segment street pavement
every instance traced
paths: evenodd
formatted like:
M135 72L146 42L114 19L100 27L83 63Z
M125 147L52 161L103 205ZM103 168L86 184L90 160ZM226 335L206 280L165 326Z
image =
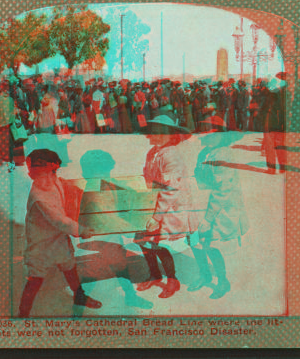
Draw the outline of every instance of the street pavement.
M181 284L181 290L169 299L157 298L162 288L154 287L144 292L136 292L136 284L148 278L147 267L139 247L133 243L134 234L132 228L116 231L119 233L101 234L87 240L73 238L78 268L86 292L103 303L103 307L98 310L75 308L82 315L92 316L129 315L147 316L152 315L280 315L286 313L285 282L285 174L268 175L265 159L260 150L263 135L259 133L247 133L231 147L231 160L239 174L245 205L250 225L250 229L243 239L241 248L234 243L228 243L221 249L224 255L228 278L231 284L231 291L222 298L215 300L209 298L213 288L205 287L195 292L188 292L187 288L198 276L197 266L191 250L188 246L182 246L183 252L174 253L176 272ZM64 161L58 175L84 184L85 191L99 191L101 179L115 179L131 183L135 191L146 191L141 186L141 176L147 152L151 147L145 137L140 135L92 135L88 134L57 136L41 134L31 136L24 146L25 155L37 148L48 148L56 151ZM14 315L17 315L19 301L26 279L26 268L23 263L23 255L26 244L24 233L26 205L31 183L25 166L17 166L14 172L6 175L11 179L13 211L10 215L14 225L13 246L13 301ZM59 271L55 269L47 277L37 297L32 310L32 316L69 316L73 313L71 292ZM201 144L201 135L193 135L190 139L181 145L183 156L189 171L195 195L201 205L200 216L204 215L209 193L204 190L198 190L193 175L199 153L203 148ZM95 166L89 174L85 173L79 160L90 150L98 150L101 166ZM122 278L122 274L128 268L129 278ZM1 173L7 171L4 164L0 169Z

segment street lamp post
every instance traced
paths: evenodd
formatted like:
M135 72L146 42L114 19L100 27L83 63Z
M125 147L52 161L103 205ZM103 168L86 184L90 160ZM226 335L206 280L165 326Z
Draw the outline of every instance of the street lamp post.
M143 80L145 83L145 52L143 55Z
M260 28L256 24L252 24L250 27L252 31L252 39L254 44L253 47L253 51L250 57L252 61L253 69L253 84L255 84L256 77L257 63L257 55L258 57L257 51L258 35L258 31Z
M163 69L163 14L161 11L161 78L163 78L163 72L164 74Z
M240 77L243 78L243 62L246 61L252 64L253 72L252 76L253 80L253 85L255 84L256 78L257 68L257 64L259 60L265 61L268 59L274 59L274 53L276 45L274 47L273 41L270 42L271 54L267 54L266 52L258 52L257 47L259 36L259 31L260 27L254 23L250 27L252 34L253 47L252 51L248 51L245 53L243 49L243 39L244 33L241 31L243 24L241 20L241 29L237 27L232 35L234 39L234 43L236 54L236 61L241 61L241 73Z
M244 35L242 29L242 18L241 21L241 28L240 28L237 26L233 34L232 35L234 38L234 43L236 54L236 61L240 61L241 65L241 72L240 77L242 80L243 76L243 64L244 60L243 45L243 37ZM239 53L241 49L241 55L239 58Z
M122 14L120 15L121 21L121 79L123 79L123 17L127 16Z
M241 81L243 78L243 68L244 58L243 43L243 38L241 38L241 63L240 61L241 65ZM242 35L243 33L243 18L241 18L241 22L240 27Z
M183 53L183 84L185 81L185 53Z

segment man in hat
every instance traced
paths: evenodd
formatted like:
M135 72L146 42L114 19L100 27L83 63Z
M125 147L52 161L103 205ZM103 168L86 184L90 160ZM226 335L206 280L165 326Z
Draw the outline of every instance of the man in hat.
M245 81L239 79L238 83L238 87L236 95L236 125L237 129L245 131L249 130L248 129L248 115L247 115L249 107L250 101L250 95L247 89L246 90L246 85Z
M205 109L207 105L209 102L209 98L208 94L206 90L206 85L204 81L199 81L197 90L196 91L193 100L192 107L192 111L196 129L198 132L202 131L202 122L205 118L206 117L206 113Z
M37 92L35 88L35 85L32 79L27 79L23 81L23 85L24 91L26 94L26 98L28 106L29 119L35 120L37 116L40 111L41 107L41 105L39 97ZM28 122L28 126L29 126L31 132L33 131L34 121L30 121L32 122Z
M150 120L151 118L151 107L150 109L151 94L150 85L146 82L143 83L143 88L142 90L145 96L146 100L144 105L144 109L146 121Z
M265 118L263 147L265 151L266 157L266 161L268 168L268 173L272 174L276 174L276 156L279 164L279 173L283 173L285 168L286 160L286 153L284 149L285 125L285 103L283 104L284 101L282 100L283 92L280 86L279 87L276 79L272 79L269 84L268 93L268 111Z
M79 211L82 191L76 187L69 185L67 181L57 177L56 172L61 164L61 160L55 152L45 149L39 149L30 153L26 160L30 177L33 181L27 204L26 227L27 248L25 254L25 262L28 268L28 279L22 294L19 310L19 317L29 317L34 300L48 272L54 267L58 267L63 273L71 289L74 293L74 305L86 306L90 308L98 309L102 306L100 302L89 297L85 294L78 277L74 255L74 250L71 242L70 235L86 239L92 237L94 233L92 229L80 226L78 222Z
M140 132L142 128L147 126L146 119L146 107L145 109L146 101L146 96L144 92L142 91L142 87L138 82L135 87L136 90L133 97L133 112L132 117L133 131L137 133L139 133ZM148 116L149 116L150 119L150 113Z
M111 126L110 130L113 132L120 133L122 132L121 123L119 119L118 107L116 89L117 82L116 81L112 81L108 83L109 89L109 93L108 93L106 98L107 106L107 110L109 114L109 118L111 118Z
M179 81L175 81L173 84L173 88L170 95L170 104L172 105L174 112L179 119L182 115L183 111L182 107L183 105L183 99L184 93L182 89L181 88L181 84Z
M102 114L102 109L104 102L104 94L101 90L101 85L104 83L98 82L99 83L95 84L93 93L92 94L92 106L94 111L96 115L96 118L98 115L98 119L101 112ZM101 125L101 127L101 133L103 130Z
M290 80L290 74L286 72L280 72L276 74L276 76L280 81L278 85L279 87L280 93L279 91L280 97L280 112L279 116L281 117L280 121L285 124L284 125L284 129L288 128L288 123L290 119L290 113L292 109L292 94L289 88Z

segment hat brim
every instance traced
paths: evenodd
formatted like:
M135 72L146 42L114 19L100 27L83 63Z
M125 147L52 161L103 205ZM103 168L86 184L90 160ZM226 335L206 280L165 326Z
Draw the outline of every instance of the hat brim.
M288 73L286 72L280 72L276 74L275 77L281 80L285 80L284 81L287 79Z
M207 125L207 131L201 131L203 132L207 132L213 130L217 131L218 132L227 132L227 127L225 126L214 124L210 123L212 122L205 121L201 121L200 124L203 125L201 124ZM200 133L201 135L201 132Z

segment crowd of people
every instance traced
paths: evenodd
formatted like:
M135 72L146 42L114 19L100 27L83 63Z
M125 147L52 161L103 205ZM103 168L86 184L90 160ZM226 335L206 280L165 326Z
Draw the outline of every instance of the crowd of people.
M226 123L228 130L255 131L282 131L284 127L284 120L287 91L285 73L279 73L276 77L269 81L265 79L257 79L256 84L252 86L248 84L243 80L235 81L232 77L227 81L221 81L210 83L200 80L189 83L183 83L166 79L150 82L139 82L135 83L125 80L106 82L101 78L95 78L85 82L84 87L79 80L60 77L55 77L50 80L45 81L41 75L21 80L15 77L2 81L0 87L1 92L7 92L14 102L19 116L28 133L59 133L66 130L78 133L138 133L146 127L148 122L158 115L166 114L177 117L180 125L187 128L192 132L202 132L206 130L205 119L212 115L222 118Z

